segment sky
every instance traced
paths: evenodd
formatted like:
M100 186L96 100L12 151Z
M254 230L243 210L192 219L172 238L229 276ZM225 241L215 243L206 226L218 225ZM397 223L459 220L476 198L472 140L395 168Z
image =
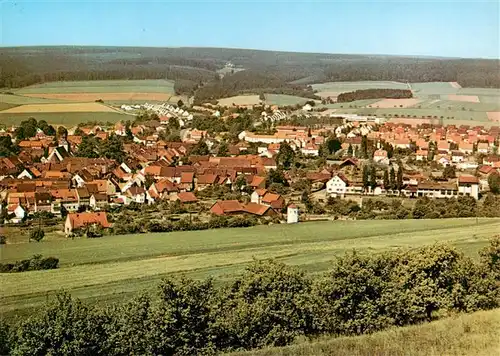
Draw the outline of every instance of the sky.
M436 1L432 0L344 1L326 0L278 1L237 0L225 1L156 1L152 2L127 0L117 1L22 1L0 0L0 46L58 45L148 46L161 47L224 47L309 52L364 54L415 55L454 57L500 58L500 6L498 0L456 1Z

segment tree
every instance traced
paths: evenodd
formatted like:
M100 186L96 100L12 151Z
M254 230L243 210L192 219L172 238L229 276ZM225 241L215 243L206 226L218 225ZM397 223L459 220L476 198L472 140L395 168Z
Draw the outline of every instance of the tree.
M370 180L369 184L372 189L372 190L377 186L376 177L376 169L374 165L372 165L370 173Z
M76 156L80 157L93 158L98 158L99 156L99 145L97 141L94 137L90 136L83 136L82 141L78 147L78 151L76 152Z
M490 191L494 194L499 194L500 192L500 176L498 173L494 172L488 176L488 183Z
M0 157L6 157L14 155L18 153L19 149L18 145L13 144L12 140L10 136L0 136Z
M396 188L400 192L403 187L403 172L402 165L401 162L398 166L397 176L396 185L397 185Z
M264 93L260 93L259 96L259 100L264 101L266 100L265 95Z
M390 185L389 178L389 174L387 170L386 169L384 170L383 181L384 189L389 189Z
M351 144L350 143L348 147L347 154L350 158L351 157L353 156L353 149Z
M280 145L279 151L276 158L277 163L286 169L289 169L293 163L295 158L295 153L291 147L287 142L282 142Z
M305 205L307 212L312 212L313 206L313 204L310 198L309 193L308 191L303 191L301 198L302 203Z
M326 142L326 145L330 154L334 153L341 149L341 144L339 140L335 137L329 137Z
M180 108L182 108L184 105L183 101L180 99L179 99L177 103L177 106Z
M180 128L179 120L175 117L170 117L168 120L167 124L167 128L172 132L173 131L179 130Z
M63 126L59 126L57 129L57 137L60 139L66 139L68 135L68 133L67 129Z
M364 165L363 167L362 176L363 182L363 186L366 190L370 184L369 179L369 169L367 165Z
M192 155L208 155L209 153L209 149L204 139L201 139L193 148L191 152Z
M456 178L456 170L454 165L449 165L445 167L443 173L443 178L449 179Z
M218 148L217 155L221 157L224 157L228 155L228 147L227 143L223 141L223 142L220 143Z
M45 234L45 233L41 228L37 228L30 231L29 239L32 240L39 242L44 238Z
M368 158L368 143L366 135L364 135L362 136L361 145L361 157L365 159Z
M390 172L389 185L391 190L395 190L397 186L396 181L396 174L394 168L395 167L391 167Z
M122 139L116 135L112 134L104 141L98 146L99 154L100 157L105 157L109 159L113 159L121 163L125 160L126 156L123 145Z

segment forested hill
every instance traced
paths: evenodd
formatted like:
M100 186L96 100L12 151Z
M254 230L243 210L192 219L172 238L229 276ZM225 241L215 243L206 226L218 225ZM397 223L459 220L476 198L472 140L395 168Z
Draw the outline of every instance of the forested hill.
M48 81L68 80L137 79L171 79L177 81L176 92L192 95L202 84L209 86L200 92L200 99L228 96L242 92L267 90L311 97L311 92L307 88L307 84L334 81L383 80L407 82L455 81L464 87L491 87L500 88L500 61L481 59L453 59L305 53L281 52L238 49L208 48L149 48L127 47L30 47L0 48L0 87L15 88ZM228 73L221 81L216 70L223 69L228 61L237 69L245 68L247 73Z

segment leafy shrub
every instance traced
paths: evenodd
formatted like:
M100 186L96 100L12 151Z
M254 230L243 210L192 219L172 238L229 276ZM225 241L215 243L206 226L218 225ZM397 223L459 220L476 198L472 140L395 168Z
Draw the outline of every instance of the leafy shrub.
M0 273L17 272L54 269L58 268L59 259L54 257L42 258L42 255L35 255L29 259L21 260L11 263L0 264Z
M29 236L30 240L34 240L38 242L39 242L44 238L45 234L45 233L42 229L38 228L37 229L31 230Z

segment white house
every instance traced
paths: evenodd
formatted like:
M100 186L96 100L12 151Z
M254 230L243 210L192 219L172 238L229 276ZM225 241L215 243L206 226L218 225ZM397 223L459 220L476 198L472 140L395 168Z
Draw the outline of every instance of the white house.
M327 196L342 197L346 196L345 195L347 190L348 182L347 178L341 174L337 174L329 180L326 184L326 192Z
M455 163L461 163L463 162L465 158L465 154L463 152L459 151L453 151L452 154L452 162Z
M288 206L287 211L287 223L289 224L294 223L298 223L299 219L299 210L297 206L293 204L292 204Z
M302 109L304 111L310 111L312 110L312 106L309 104L307 104L303 106Z
M302 148L301 149L302 154L303 154L306 156L318 156L319 154L319 146L313 143L308 143Z
M473 176L460 176L458 179L458 191L459 195L469 195L473 197L477 200L479 196L479 180L477 177Z

